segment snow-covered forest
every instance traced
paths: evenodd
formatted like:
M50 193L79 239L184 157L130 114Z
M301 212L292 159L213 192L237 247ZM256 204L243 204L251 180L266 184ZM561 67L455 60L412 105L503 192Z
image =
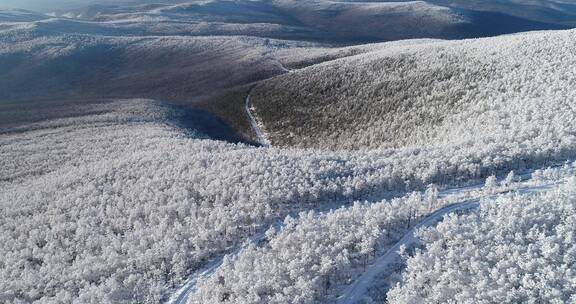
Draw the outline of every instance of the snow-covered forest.
M191 303L570 303L576 301L575 234L576 139L576 30L533 32L487 38L452 41L425 39L380 42L391 34L403 37L461 38L477 31L460 32L459 25L475 28L482 19L471 19L470 6L453 1L458 10L439 1L417 2L387 1L239 1L211 0L177 4L146 4L98 6L46 14L18 10L0 11L0 303ZM366 25L374 25L364 38L358 35ZM365 25L351 24L345 31L341 25L364 19ZM551 20L550 15L538 19L538 27ZM360 40L380 43L356 44ZM387 23L376 22L387 16Z
M310 304L335 292L329 288L342 287L380 252L421 217L443 205L432 183L461 183L475 176L458 156L450 157L449 150L437 152L438 162L430 163L433 152L424 157L411 151L361 152L326 152L256 148L212 141L192 131L183 132L178 126L181 113L156 102L144 100L125 100L86 106L97 114L56 119L10 130L2 136L2 235L2 282L3 298L8 302L16 301L65 302L78 298L82 302L158 302L170 287L178 286L190 271L238 246L248 237L265 232L270 245L261 250L251 246L241 254L233 269L229 260L218 271L226 284L219 289L205 283L198 284L200 301L216 302L223 293L233 296L240 302L256 302L248 285L260 292L268 293L270 302L289 302L296 296ZM361 203L324 215L300 212L308 210L327 210L358 201L377 200L413 189L426 191L420 194L375 204ZM245 274L225 272L246 270L245 262L252 267L249 273L260 279L251 281ZM293 271L292 276L275 278L280 268ZM473 172L497 172L494 167L486 167ZM264 268L253 268L258 260ZM277 265L269 259L276 255ZM283 292L274 292L276 285ZM289 215L297 220L283 219ZM451 157L459 162L450 164ZM218 275L209 280L220 280Z
M441 206L437 199L437 189L432 187L423 197L417 192L405 198L371 204L357 202L354 206L323 214L311 212L299 214L297 221L289 217L283 222L279 233L273 227L265 233L269 243L264 246L251 246L242 251L237 258L226 259L221 267L209 278L198 285L200 292L191 298L191 303L218 303L224 298L234 303L314 303L324 300L335 301L327 295L337 292L360 271L365 270L367 265L374 257L376 252L381 252L416 222Z
M447 151L437 151L438 162L429 162L434 152L425 157L417 151L392 151L357 153L256 148L213 141L178 126L181 112L150 100L124 100L111 103L86 105L87 115L61 118L8 129L0 138L2 220L3 290L10 290L5 299L11 301L16 299L46 301L79 296L86 301L129 301L157 302L165 289L178 283L187 273L215 255L221 254L290 214L295 215L302 211L335 208L355 201L386 197L412 189L423 189L430 183L457 183L497 171L493 162L484 167L442 158Z
M576 94L573 90L573 51L576 35L574 31L534 33L483 39L452 42L434 41L411 41L398 44L386 44L367 53L324 63L265 81L256 87L252 95L252 101L268 132L270 140L274 145L324 149L346 149L381 148L411 146L426 147L438 145L486 145L500 143L506 145L516 143L531 148L572 139L574 114L572 103Z
M574 183L575 163L558 168L534 172L528 179L511 174L499 181L489 177L484 186L467 187L454 191L439 191L434 185L422 192L414 192L403 197L376 203L357 203L353 206L326 213L302 213L297 220L287 218L280 229L272 228L266 232L267 242L256 244L225 260L215 273L198 284L198 292L191 297L190 303L221 303L222 299L234 303L319 303L352 303L347 296L356 290L345 287L367 271L367 267L382 267L386 264L402 263L401 256L395 261L388 257L379 261L380 256L389 255L389 250L403 251L406 257L410 238L406 239L407 232L418 223L434 220L434 211L475 209L481 201L480 211L464 216L457 223L464 225L478 224L486 206L499 210L500 222L486 221L484 231L473 231L469 228L441 226L459 216L448 217L436 228L428 228L418 235L425 243L439 234L438 229L454 239L454 245L445 242L431 244L436 251L431 259L417 255L409 261L402 288L391 291L388 300L392 303L436 303L478 301L489 299L488 302L526 302L547 298L527 287L522 296L506 296L511 283L493 276L495 272L507 278L509 268L522 253L512 254L494 245L472 241L477 250L496 251L491 255L486 252L474 252L466 238L479 237L483 240L495 242L504 247L517 237L518 229L530 230L530 237L541 239L546 235L547 240L561 238L565 245L556 246L557 257L568 255L564 265L553 265L566 273L552 282L532 283L542 288L564 288L559 292L568 300L575 291L569 282L573 280L574 250L571 240L572 228L568 228L573 220L574 211L563 189L571 193ZM482 297L469 296L469 282L476 279L475 275L459 274L454 278L454 265L462 265L462 272L468 271L467 265L478 265L474 270L493 279L492 288L485 290L486 285L479 284L476 293L487 293ZM539 213L546 205L540 196L533 197L541 192L560 194L558 210ZM515 219L510 220L510 208L500 203L512 197L519 201L537 201L538 210L525 209L524 204L516 203ZM553 260L540 262L530 261L532 278L545 277L545 273L534 273L535 267L553 264ZM567 239L554 233L555 226L545 220L552 219L562 222L562 232L567 233ZM388 275L386 284L398 283L394 267L380 270ZM476 258L490 257L492 262L469 264L463 254ZM384 288L380 287L373 294L367 293L366 298L386 299L386 293L380 294ZM537 232L531 221L539 222L548 232ZM526 258L537 258L546 248L532 251ZM445 290L452 288L463 293L457 297ZM495 225L502 225L509 230L493 232ZM500 297L489 297L496 288L501 289ZM531 244L530 239L519 241L516 246ZM411 270L417 260L424 269ZM447 280L457 281L461 285L450 286ZM500 262L503 269L494 269L493 264ZM476 282L485 282L485 278L478 278ZM530 222L518 227L520 221ZM378 287L377 283L363 288ZM563 215L559 219L553 211ZM447 247L456 252L445 252ZM399 242L404 246L394 248ZM434 265L431 260L443 266ZM551 197L547 193L541 197ZM523 275L519 269L517 276ZM499 233L497 238L492 233Z
M576 301L576 247L574 243L574 228L576 224L576 198L575 193L576 181L573 176L566 184L550 192L525 194L512 194L482 203L479 210L470 214L448 216L436 226L420 231L419 236L425 248L417 251L407 260L407 268L400 283L388 294L389 303L572 303Z

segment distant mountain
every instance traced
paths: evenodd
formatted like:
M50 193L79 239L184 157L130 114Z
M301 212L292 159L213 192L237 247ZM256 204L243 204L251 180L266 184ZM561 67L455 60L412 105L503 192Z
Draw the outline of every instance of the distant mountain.
M429 1L378 1L360 2L356 1L298 0L212 0L210 1L192 1L176 4L148 4L140 1L133 5L109 3L88 6L72 10L61 10L54 14L58 16L96 21L114 22L125 27L130 23L130 29L137 27L144 33L159 35L246 35L272 38L319 41L344 44L387 41L414 38L431 38L454 39L480 37L533 30L558 29L568 28L572 24L566 21L567 15L558 15L558 19L551 18L530 18L536 13L525 16L513 13L515 8L524 8L520 5L510 4L506 9L498 10L493 6L477 6ZM531 11L544 13L549 9L544 7L533 7Z
M483 12L500 13L524 19L545 23L563 24L572 26L576 26L576 2L569 0L495 0L472 1L466 0L428 0L428 2L456 9L462 9Z
M176 101L187 101L232 87L271 77L283 72L273 55L274 50L308 44L277 41L268 39L244 37L151 37L107 36L112 30L88 23L53 19L37 23L33 27L17 26L0 32L0 100L17 100L74 97L101 97L105 96L124 97L145 97ZM91 35L64 33L76 26Z
M41 20L49 18L49 16L31 11L26 10L22 9L10 9L6 10L0 10L0 22L29 22Z

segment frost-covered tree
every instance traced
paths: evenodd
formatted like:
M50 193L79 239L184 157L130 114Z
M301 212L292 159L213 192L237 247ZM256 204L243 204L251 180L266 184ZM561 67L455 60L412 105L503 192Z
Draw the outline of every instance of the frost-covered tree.
M413 193L407 197L371 204L356 203L353 207L340 209L322 214L309 213L301 214L297 220L289 217L285 220L283 228L274 235L267 233L268 243L259 247L251 246L231 259L226 259L227 263L225 267L221 267L210 277L198 283L197 292L191 296L188 303L221 303L223 298L233 303L305 303L332 302L336 293L359 272L365 271L372 258L386 249L397 240L410 228L406 223L416 223L418 219L432 211L426 208L429 199ZM430 189L427 193L435 191Z
M419 250L409 259L401 283L388 293L388 302L393 303L528 303L570 303L576 301L575 269L576 246L573 236L576 228L576 193L573 189L576 185L573 181L550 193L526 195L511 195L483 202L479 211L468 215L454 215L448 217L436 227L422 231L420 236L425 245L424 250Z

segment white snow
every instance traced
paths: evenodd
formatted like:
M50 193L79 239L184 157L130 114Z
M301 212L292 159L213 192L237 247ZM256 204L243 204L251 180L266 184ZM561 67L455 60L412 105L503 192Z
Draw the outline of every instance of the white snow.
M542 179L543 173L538 170L531 173L487 183L485 187L473 186L453 188L439 191L431 201L428 193L420 197L412 195L401 199L345 208L333 212L312 216L302 213L299 219L286 221L279 233L266 246L248 248L214 271L211 276L202 278L195 293L191 294L190 303L218 303L224 294L232 301L245 303L282 302L286 299L299 299L304 302L355 303L363 300L376 277L391 271L397 271L396 266L402 262L398 251L402 246L411 247L416 243L416 232L426 227L432 226L448 214L468 212L477 208L481 201L488 203L511 193L521 194L549 192L561 186L567 178L574 176L575 168L573 164L569 166L561 166L545 170L546 179ZM363 259L352 248L364 243L370 234L375 234L380 240L373 245L376 251L374 259L364 271L358 259ZM409 229L405 228L406 222L399 219L415 206L425 209L414 211L415 218L422 218ZM322 282L327 276L332 278L329 290L324 294ZM345 286L337 278L344 280L349 276L354 279L351 285ZM386 235L395 240L396 234L390 231L403 232L395 241L389 244ZM325 272L318 272L319 263L324 267L331 265ZM339 264L341 254L350 263ZM386 218L394 218L398 222L387 222ZM434 210L435 206L441 206L427 215L426 210ZM374 226L373 221L381 223Z
M85 50L114 49L133 66L130 75L142 75L149 80L159 80L141 69L150 58L179 58L163 67L214 82L241 84L251 78L229 79L185 70L186 54L209 54L247 68L262 60L273 63L261 71L286 74L261 82L246 95L244 109L261 148L212 140L177 123L187 114L156 100L126 99L76 105L64 115L11 124L0 129L0 302L21 302L202 303L217 303L225 299L241 303L330 302L353 303L365 297L375 278L399 261L398 248L416 243L415 232L430 227L448 214L474 210L481 201L499 201L506 193L546 192L574 174L574 165L531 171L576 158L574 42L576 31L545 32L457 42L419 40L346 48L329 48L310 43L243 37L186 37L212 27L241 34L247 27L232 24L182 23L184 33L167 23L166 8L97 22L0 12L0 31L0 58L11 63L22 57L22 67L45 66L57 69L67 57L81 58ZM67 79L48 78L33 71L21 76L42 78L30 90L69 84ZM417 14L425 14L423 2L408 4L361 4L365 8L419 8ZM503 177L514 169L521 180L489 178L483 187L477 182L493 174ZM183 36L126 35L129 30L178 35ZM0 113L5 120L25 113L9 110ZM427 272L417 262L406 273ZM212 72L216 66L194 57ZM239 76L221 65L224 76ZM406 280L406 291L420 283ZM249 26L271 31L267 24ZM285 68L312 65L299 71ZM545 254L557 252L551 244ZM12 73L28 71L17 66ZM215 91L198 84L198 90ZM315 65L325 57L331 62ZM281 141L289 136L293 143Z

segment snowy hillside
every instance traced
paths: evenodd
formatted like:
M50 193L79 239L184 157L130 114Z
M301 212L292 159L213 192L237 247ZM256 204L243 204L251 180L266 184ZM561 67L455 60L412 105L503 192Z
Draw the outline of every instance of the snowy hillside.
M2 229L0 247L3 259L1 270L3 297L7 302L20 300L45 302L62 298L64 302L77 298L84 302L96 301L157 303L173 286L178 286L191 271L234 249L246 239L281 223L285 216L291 214L313 229L317 216L297 213L306 210L319 211L350 204L357 200L379 201L408 190L424 189L430 183L440 184L467 180L484 172L497 172L491 162L470 171L475 165L457 155L461 152L446 150L416 154L412 151L398 152L393 151L340 153L257 148L214 141L191 129L182 129L181 122L186 113L150 100L120 100L115 102L93 103L76 110L79 114L19 126L0 136ZM365 256L377 246L387 246L386 236L393 239L423 216L448 202L436 202L438 194L432 188L424 195L371 205L359 205L328 215L329 223L341 223L333 229L360 229L347 240L351 246L359 242L365 247L350 247L343 261L357 271L372 261ZM312 281L323 278L325 271L348 272L342 266L327 264L325 269L307 273ZM327 286L319 282L308 285L310 295L304 296L305 302L315 301ZM335 248L325 251L313 251L312 261L331 261ZM287 219L279 236L292 238L291 231L299 226ZM348 280L335 279L334 284L345 285ZM294 248L294 254L301 255L306 249ZM300 293L302 285L294 285L294 292ZM269 279L258 293L267 291ZM224 280L245 284L251 281ZM334 237L344 237L342 233L335 232ZM222 292L211 287L205 291Z
M360 199L382 198L409 189L418 189L430 183L445 180L449 170L453 178L467 176L469 172L453 173L448 160L431 175L428 159L409 153L396 155L390 152L358 154L264 149L203 139L201 134L180 129L178 122L184 113L153 101L141 100L125 100L111 103L91 104L77 111L84 114L23 125L0 137L2 229L0 247L3 258L1 289L11 291L2 295L8 302L25 299L43 302L60 298L98 299L103 301L128 302L135 298L138 302L155 303L168 288L177 284L192 270L237 246L245 239L290 214L305 210L333 208Z
M310 67L263 82L254 89L251 96L257 115L261 118L273 145L305 147L309 148L350 149L401 147L422 147L456 145L461 147L496 144L501 149L508 145L521 145L524 152L534 149L550 149L549 156L559 153L563 155L573 146L574 120L576 113L573 106L576 96L574 92L573 50L576 39L576 31L561 31L521 34L492 38L451 42L439 41L403 44L382 44L371 52Z
M565 18L529 19L511 14L513 5L507 14L498 13L481 8L452 7L447 3L436 4L432 1L339 1L317 0L308 1L292 0L256 0L164 1L157 3L150 1L129 1L125 4L104 0L74 9L55 10L51 16L96 22L104 22L126 32L150 35L192 35L196 36L219 35L245 35L281 39L333 42L344 44L384 41L413 38L433 38L456 39L470 37L480 37L531 30L556 29L566 28L572 24L565 23Z
M142 303L146 304L277 303L568 303L576 301L575 261L576 141L576 30L544 31L465 40L437 40L514 33L520 30L562 28L569 23L531 15L512 17L493 0L478 8L455 1L206 0L208 1L136 1L125 4L110 2L46 15L22 10L0 10L0 303ZM571 6L561 0L529 1L536 6L569 15ZM382 41L416 37L428 38L386 42ZM506 20L509 27L493 29Z

